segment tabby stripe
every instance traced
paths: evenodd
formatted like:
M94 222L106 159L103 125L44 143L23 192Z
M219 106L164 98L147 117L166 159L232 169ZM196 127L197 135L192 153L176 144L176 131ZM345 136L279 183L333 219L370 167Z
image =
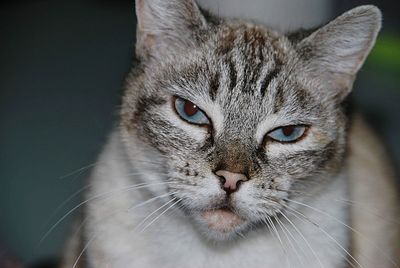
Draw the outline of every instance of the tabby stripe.
M228 63L229 67L229 75L230 79L229 84L229 89L232 91L236 85L237 83L237 74L234 62L233 63L232 59L229 59Z
M268 86L273 79L277 77L277 76L281 70L280 66L278 63L277 65L272 71L267 74L261 83L260 90L261 95L264 97L266 92L266 90L268 87Z
M275 90L274 105L273 109L273 113L277 113L282 107L284 103L284 91L281 85L278 85Z
M212 100L215 101L216 95L220 86L220 75L219 73L215 73L211 78L211 79L209 83L209 94Z

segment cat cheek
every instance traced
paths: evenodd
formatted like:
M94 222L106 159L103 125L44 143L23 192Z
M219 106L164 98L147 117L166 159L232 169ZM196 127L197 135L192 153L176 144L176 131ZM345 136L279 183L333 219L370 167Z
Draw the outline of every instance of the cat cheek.
M273 183L271 188L274 189L274 188L280 190L285 191L289 189L292 184L294 180L291 176L283 176L285 177L281 177L274 180L274 183Z
M259 183L252 184L243 184L241 189L233 196L232 200L232 204L239 213L246 218L251 219L251 221L256 221L262 215L268 214L271 215L276 211L277 207L277 202L269 199L273 198L277 200L279 199L271 195L271 190L266 190L259 187Z

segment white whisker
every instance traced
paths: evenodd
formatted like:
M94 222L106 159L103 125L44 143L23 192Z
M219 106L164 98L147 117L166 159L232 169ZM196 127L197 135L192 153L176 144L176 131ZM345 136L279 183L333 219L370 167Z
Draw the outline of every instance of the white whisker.
M149 199L139 204L132 206L128 208L128 211L138 208L151 202L157 199L162 198L168 196L174 195L175 194L179 192L177 191L169 193L168 193L157 196Z
M398 264L384 252L374 243L372 243L368 237L352 227L340 220L330 214L309 205L296 201L288 199L284 199L286 200L293 203L306 207L312 210L328 217L341 224L358 235L363 238L372 246L378 251L388 260L396 267L399 268Z
M180 199L179 199L171 205L169 206L161 213L156 217L149 223L144 227L142 228L140 232L142 233L143 232L152 224L163 215L170 209L174 206L179 202L182 200ZM177 198L174 198L170 200L174 200Z
M286 211L295 217L300 220L302 220L300 217L295 214L296 213L302 216L304 219L305 220L310 223L316 227L322 232L332 241L341 249L346 253L346 255L350 257L359 267L363 267L349 252L349 251L344 248L337 240L328 233L321 227L318 224L311 220L311 219L300 212L287 206L288 209L292 211ZM355 266L343 255L342 255L350 265L352 265L353 268Z
M295 254L302 266L303 267L305 267L304 263L302 259L299 254L298 250L297 249L291 241L291 239L289 238L289 234L290 236L297 245L298 246L297 242L293 235L292 235L290 231L278 217L275 217L275 219L280 227L281 227L282 232L284 233L289 244L295 253ZM302 247L300 246L298 247L302 249ZM302 252L306 255L304 251Z
M281 213L281 214L289 223L292 226L305 242L307 246L311 251L313 255L317 260L319 263L321 267L325 267L316 253L312 247L309 242L304 236L302 233L288 217L282 212Z
M92 167L93 167L99 163L100 162L95 162L93 163L88 165L80 168L76 170L65 175L59 177L60 180L64 179L76 174L78 176L88 169Z
M96 195L84 201L83 201L74 207L70 210L53 225L42 237L39 242L37 246L37 247L41 245L41 244L48 236L62 221L79 208L89 202L99 199L104 198L108 198L108 196L112 196L114 194L122 192L126 192L156 185L161 185L170 183L174 183L172 182L162 182L158 183L150 183L146 184L142 183L125 187Z
M352 206L357 207L357 209L360 209L365 212L376 217L378 219L383 221L388 222L394 223L400 225L400 221L396 219L390 218L381 215L374 210L368 207L363 206L361 203L352 200L346 199L342 199L332 198L331 201L345 203ZM288 193L294 193L305 196L312 197L313 197L313 195L302 191L292 190L288 190L276 189L276 190Z
M95 235L93 235L88 241L84 247L81 251L73 265L72 268L76 268L76 267L78 264L80 259L84 253L87 249L97 236Z
M147 220L153 215L166 206L177 199L177 197L175 197L173 198L158 208L143 219L135 228L135 230L136 230L146 222L146 220Z
M282 251L284 254L286 261L286 265L289 265L290 267L290 264L287 253L279 236L279 234L277 235L276 229L273 229L272 224L270 217L271 216L267 216L267 218L263 219L263 221L266 225L268 229L270 234L278 241L281 247Z
M271 226L277 237L282 249L285 256L286 257L287 265L289 265L290 268L291 266L291 264L289 259L289 255L278 231L270 216L269 217L268 215L267 220Z
M70 196L57 207L48 218L45 222L44 226L45 225L48 225L53 217L54 217L57 212L69 202L74 198L90 187L91 186L90 184L83 187L74 193Z

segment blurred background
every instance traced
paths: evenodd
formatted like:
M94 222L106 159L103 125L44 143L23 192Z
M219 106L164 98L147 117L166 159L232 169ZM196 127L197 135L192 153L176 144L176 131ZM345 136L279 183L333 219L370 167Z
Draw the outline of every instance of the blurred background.
M73 215L67 217L53 228L54 224L80 201L79 191L85 184L85 180L110 131L116 122L122 82L129 69L134 50L136 20L133 0L59 0L15 1L7 0L0 4L0 263L0 267L19 267L6 265L22 263L31 267L49 267L60 255ZM249 18L282 30L291 30L303 27L312 27L324 22L353 7L363 4L375 4L383 10L384 26L376 46L358 76L354 91L355 102L378 133L385 141L396 165L400 167L400 85L400 19L398 2L389 0L360 1L350 0L305 0L301 1L281 0L201 0L201 5L222 16ZM9 264L1 263L2 259L8 259Z

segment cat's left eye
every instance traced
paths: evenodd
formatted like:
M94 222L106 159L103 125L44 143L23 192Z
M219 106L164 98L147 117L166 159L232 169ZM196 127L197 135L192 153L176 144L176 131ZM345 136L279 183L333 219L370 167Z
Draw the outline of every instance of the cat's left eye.
M176 96L174 105L177 113L182 119L190 123L198 125L206 125L210 124L210 122L205 113L195 104L188 100L183 99Z
M305 135L307 128L306 126L302 125L287 125L289 126L284 126L277 128L273 130L267 134L267 137L275 141L286 143L295 142L299 140Z

